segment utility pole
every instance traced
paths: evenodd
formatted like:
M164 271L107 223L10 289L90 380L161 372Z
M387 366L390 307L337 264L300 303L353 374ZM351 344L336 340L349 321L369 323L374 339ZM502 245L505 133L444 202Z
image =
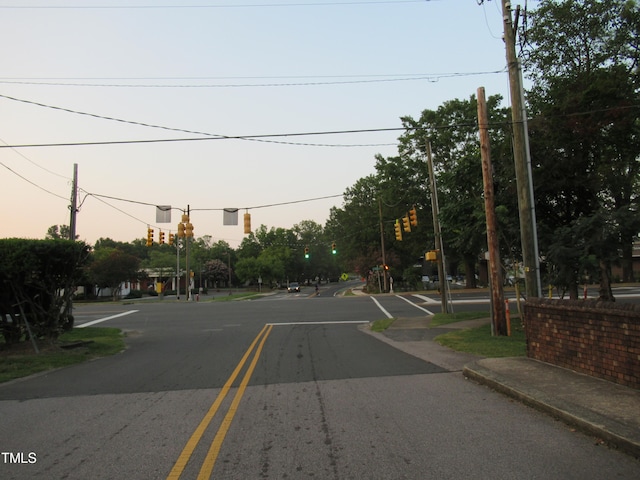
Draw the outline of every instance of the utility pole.
M382 209L381 200L382 199L378 198L379 210L380 233L381 241L381 246L383 269L383 279L384 277L383 290L385 294L387 291L387 272L385 268L386 264L386 259L384 237L384 229L382 215Z
M492 166L490 152L490 140L488 130L488 118L485 94L485 89L481 86L477 91L477 107L480 139L485 208L487 232L487 241L489 256L489 266L491 289L493 321L493 332L497 335L507 335L508 331L506 321L503 286L502 285L501 265L497 232L497 222L495 214L495 200L493 184Z
M448 313L447 291L448 287L448 282L446 276L444 256L439 218L439 210L435 177L434 173L430 142L427 142L426 147L430 183L429 187L431 194L432 215L433 219L436 255L441 298L441 309L442 313Z
M511 6L510 0L502 0L502 8L504 28L504 37L509 75L510 93L512 112L513 142L514 159L516 176L522 251L523 255L526 295L530 297L538 297L542 295L541 290L535 209L527 135L525 126L526 119L521 78L520 64L516 54L516 47L517 13L515 27L512 19Z
M186 258L185 262L186 274L186 301L192 301L191 288L190 260L190 237L187 232L185 237L186 243L186 249L185 254ZM186 219L189 226L190 223L190 207L188 204L187 209Z
M74 164L73 178L71 199L70 212L69 240L75 241L76 236L76 226L77 204L77 185L78 165Z

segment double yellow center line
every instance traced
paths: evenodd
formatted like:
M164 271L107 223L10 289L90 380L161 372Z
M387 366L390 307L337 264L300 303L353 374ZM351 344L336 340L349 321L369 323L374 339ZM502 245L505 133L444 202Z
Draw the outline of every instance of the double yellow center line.
M223 442L254 370L267 338L273 328L273 324L266 324L251 344L218 395L214 402L188 441L168 476L166 480L178 480L186 467L194 451L232 386L251 354L255 350L253 358L244 376L229 408L210 446L197 478L199 480L209 479L212 472Z

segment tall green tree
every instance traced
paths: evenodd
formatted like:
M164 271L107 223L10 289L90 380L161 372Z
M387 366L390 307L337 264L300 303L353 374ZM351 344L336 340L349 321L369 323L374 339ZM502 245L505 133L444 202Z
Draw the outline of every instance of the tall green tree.
M612 0L606 1L568 0L560 1L546 0L531 15L533 23L526 33L527 44L524 51L525 68L534 85L529 94L530 113L535 117L530 123L531 147L541 252L558 252L573 248L580 253L564 257L549 255L558 264L550 266L549 272L556 272L548 280L568 289L571 297L577 297L578 285L585 276L599 278L601 299L613 300L610 272L613 263L622 263L624 279L630 279L633 238L640 226L638 213L640 170L640 119L638 109L638 41L640 37L640 11L635 1ZM568 228L572 235L557 235Z

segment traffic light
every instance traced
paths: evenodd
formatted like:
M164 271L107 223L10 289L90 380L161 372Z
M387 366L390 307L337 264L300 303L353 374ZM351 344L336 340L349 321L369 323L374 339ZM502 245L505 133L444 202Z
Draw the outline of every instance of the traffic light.
M310 256L309 249L308 247L305 247L304 252L305 259L309 259Z
M183 223L179 223L178 226L178 232L177 234L179 238L184 238L185 236L185 224Z
M147 238L146 245L147 247L151 247L153 244L154 231L152 228L148 228Z
M251 216L249 213L245 213L244 216L244 234L250 234L251 232Z
M337 249L336 244L334 241L332 244L332 254L336 255L335 254L337 253Z
M395 236L396 240L401 241L402 241L402 231L400 223L398 219L397 218L394 226L395 230Z
M194 228L192 224L190 222L186 224L185 229L185 236L188 237L192 237L194 236L193 232Z
M402 218L403 228L405 232L411 232L411 226L410 221L408 215L406 215Z
M160 231L159 234L159 244L164 244L165 242L165 233L162 231Z
M437 251L433 250L435 251L430 251L425 254L425 259L428 261L437 261Z
M418 222L417 217L417 212L415 206L414 206L410 209L409 214L410 225L414 227L417 226Z
M168 245L172 246L174 243L174 235L173 233L169 233L168 240Z

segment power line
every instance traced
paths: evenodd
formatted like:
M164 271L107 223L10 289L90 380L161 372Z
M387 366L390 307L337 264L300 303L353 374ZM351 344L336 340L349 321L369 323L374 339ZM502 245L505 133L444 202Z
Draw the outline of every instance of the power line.
M505 73L506 69L477 72L460 72L433 74L410 74L398 76L384 75L325 76L291 77L212 77L190 78L171 77L149 78L122 78L121 80L202 80L247 79L253 80L311 78L352 78L348 80L319 80L299 82L239 83L168 84L130 83L109 83L65 82L59 80L104 80L103 78L85 79L54 79L58 81L46 81L46 78L36 79L0 78L0 84L50 86L88 87L111 88L188 88L192 89L203 88L259 88L305 86L345 85L352 84L364 84L418 81L425 80L434 83L447 78L476 76L500 74Z
M282 144L306 146L343 147L385 146L393 144L320 144L288 142L273 140L271 138L282 137L322 135L344 133L361 133L387 131L402 130L401 128L359 130L328 132L295 133L291 134L273 134L253 135L231 136L169 127L122 119L84 112L13 97L5 95L0 95L1 98L73 114L122 123L170 131L200 135L205 136L196 138L164 139L121 141L86 142L36 144L10 145L0 145L0 148L16 148L39 147L69 146L104 145L139 143L152 143L167 142L213 140L230 139Z
M185 138L157 139L112 141L77 142L59 143L31 144L0 145L0 149L5 148L13 148L61 147L80 146L115 145L178 142L206 141L217 140L236 140L259 141L271 143L300 146L331 147L367 147L388 146L397 145L397 143L357 144L322 144L312 143L290 142L271 140L265 140L269 138L310 136L369 133L413 130L413 128L399 127L389 128L371 129L316 132L294 133L232 136Z
M64 200L68 200L68 198L61 196L50 191L30 180L18 173L2 162L0 162L0 166L1 165L12 173L28 183L45 192L51 195Z
M199 5L36 5L32 6L16 5L0 6L0 9L57 9L61 10L66 9L99 10L98 9L122 10L129 9L211 9L234 8L270 8L293 7L312 7L335 6L347 6L370 5L423 3L438 0L364 0L362 1L349 1L315 2L271 3L265 4L248 3L242 4L221 4Z

